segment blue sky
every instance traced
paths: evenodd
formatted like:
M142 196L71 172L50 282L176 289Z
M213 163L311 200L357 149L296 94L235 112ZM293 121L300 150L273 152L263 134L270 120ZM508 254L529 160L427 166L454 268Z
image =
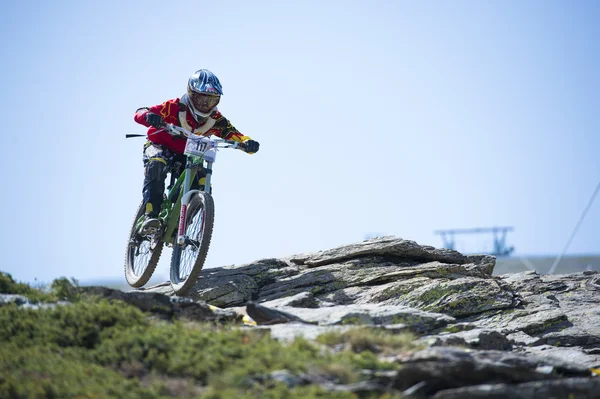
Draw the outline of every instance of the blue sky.
M438 229L502 225L515 226L507 238L518 254L559 254L600 179L600 117L599 3L592 1L452 1L430 2L389 1L215 2L182 0L171 4L156 1L138 2L26 1L0 5L0 44L2 51L0 104L4 112L4 151L0 161L5 184L0 205L4 211L0 269L23 281L47 281L62 275L84 280L122 277L124 250L133 214L141 198L143 139L125 140L124 134L146 132L133 121L134 110L183 95L188 76L201 67L218 74L225 91L220 108L239 130L262 143L257 155L222 150L214 167L215 231L206 267L245 263L264 257L281 257L359 241L370 233L389 234L440 247L443 241L432 232ZM596 200L567 253L600 253L600 202ZM459 238L456 249L468 252L491 246L483 237ZM169 251L165 251L156 275L167 276Z

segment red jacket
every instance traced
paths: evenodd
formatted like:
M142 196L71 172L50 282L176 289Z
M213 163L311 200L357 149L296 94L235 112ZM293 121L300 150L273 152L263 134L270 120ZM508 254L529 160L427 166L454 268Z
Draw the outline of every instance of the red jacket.
M252 139L242 134L217 110L210 115L205 122L200 125L193 117L191 113L183 103L180 103L180 99L176 98L148 108L141 108L136 111L134 118L136 122L150 128L147 133L149 141L163 146L169 149L175 153L183 153L186 145L186 140L178 139L174 140L172 136L166 132L150 126L145 119L145 114L151 112L161 116L165 123L171 123L185 128L197 134L207 136L212 134L225 139L243 142Z

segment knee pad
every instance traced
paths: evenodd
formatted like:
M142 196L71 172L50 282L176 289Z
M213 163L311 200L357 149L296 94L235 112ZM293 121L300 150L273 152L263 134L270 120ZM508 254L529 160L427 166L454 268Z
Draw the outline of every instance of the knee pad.
M159 211L163 200L165 186L165 182L167 171L167 167L166 163L156 160L149 160L146 164L144 182L142 192L144 200L146 204L146 213L155 213Z
M149 160L146 165L145 172L145 177L146 181L165 181L167 173L167 168L166 161L162 159L155 158Z

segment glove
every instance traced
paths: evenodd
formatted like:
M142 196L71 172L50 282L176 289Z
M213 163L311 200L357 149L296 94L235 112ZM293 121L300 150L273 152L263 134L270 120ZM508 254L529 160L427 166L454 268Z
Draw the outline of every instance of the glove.
M165 124L161 116L148 111L145 115L145 119L148 124L156 128L160 127Z
M259 144L257 141L251 140L249 140L244 142L245 150L248 153L254 153L258 152L259 148Z

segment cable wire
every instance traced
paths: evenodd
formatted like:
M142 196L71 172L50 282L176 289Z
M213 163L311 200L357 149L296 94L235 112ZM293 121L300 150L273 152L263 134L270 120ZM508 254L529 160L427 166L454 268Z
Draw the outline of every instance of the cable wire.
M552 275L565 254L579 228L586 216L594 201L596 196L600 190L600 182L599 182L588 203L576 225L563 250L559 256L555 260L548 272L548 274Z

